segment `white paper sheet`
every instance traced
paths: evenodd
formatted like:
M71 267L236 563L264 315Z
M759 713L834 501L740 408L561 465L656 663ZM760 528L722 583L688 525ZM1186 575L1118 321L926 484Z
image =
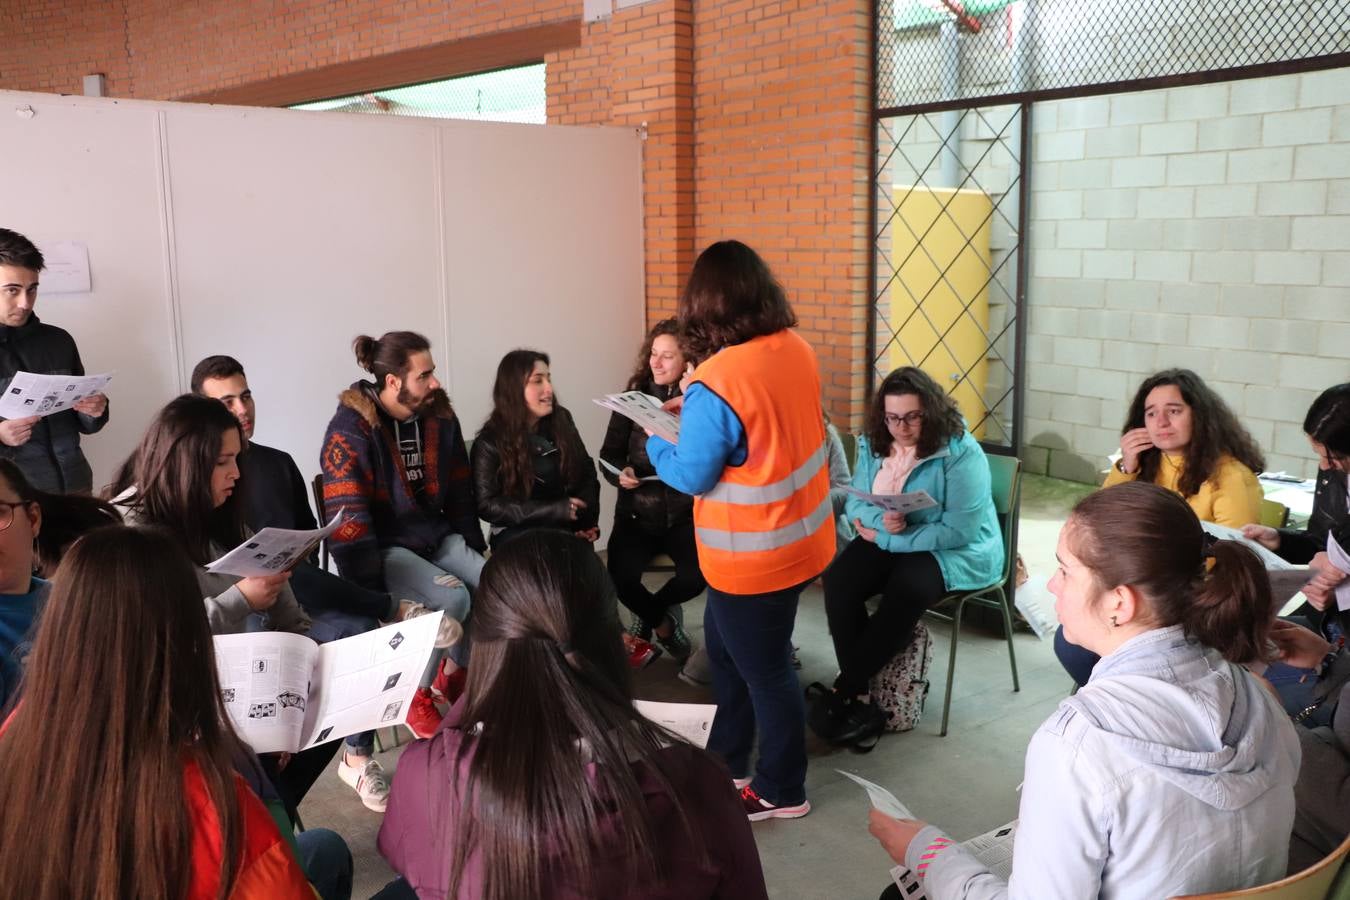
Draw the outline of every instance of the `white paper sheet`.
M1329 533L1327 539L1327 558L1331 565L1339 569L1343 572L1350 571L1350 555L1338 544L1333 536ZM1350 579L1342 581L1334 590L1338 609L1343 612L1350 608Z
M91 278L87 246L83 242L69 241L51 241L42 243L40 247L46 265L40 276L40 294L45 295L57 293L88 293L91 289Z
M879 495L862 491L851 486L844 487L848 493L891 512L898 512L905 514L937 506L936 502L927 492L922 490L894 495Z
M638 391L629 391L624 393L607 395L594 400L596 404L626 417L639 426L672 443L678 443L679 427L679 419L671 413L661 409L662 403L656 398Z
M92 394L102 392L113 377L111 373L84 376L39 374L19 371L14 376L0 400L0 418L9 419L23 418L36 415L42 417L68 410L78 401Z
M706 748L712 722L716 712L716 706L711 704L672 703L641 700L634 700L634 706L641 715L679 735L700 748Z
M1267 569L1276 570L1288 570L1296 567L1292 564L1286 561L1265 547L1244 537L1240 530L1220 525L1210 522L1202 521L1202 527L1208 533L1219 539L1236 541L1243 544L1253 550L1261 559L1262 563Z
M616 476L622 475L622 470L614 466L602 458L599 458L599 464ZM659 476L653 475L638 478L638 482L653 482L660 481Z
M887 815L897 819L915 819L914 814L888 790L870 781L848 772L836 769L836 771L853 781L865 789L874 808Z
M1015 834L1017 822L1015 821L973 838L959 845L978 859L993 875L1006 882L1011 878ZM904 865L898 865L891 869L891 876L905 900L929 900L921 879Z
M345 507L339 510L324 528L311 530L296 530L267 527L256 533L240 545L205 567L210 572L244 577L263 577L287 571L310 554L319 543L337 528L345 511Z
M430 659L443 613L435 612L379 628L363 634L318 646L310 688L308 708L303 729L298 738L297 749L404 722L413 696Z
M222 699L240 736L258 753L293 752L298 749L305 720L311 674L319 645L305 636L282 632L254 632L214 637L214 642Z

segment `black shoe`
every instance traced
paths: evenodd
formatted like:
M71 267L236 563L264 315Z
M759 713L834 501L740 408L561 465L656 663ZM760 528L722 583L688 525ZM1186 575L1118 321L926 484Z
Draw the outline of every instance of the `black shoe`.
M837 735L844 724L847 707L845 699L835 691L818 682L813 682L806 690L807 712L807 723L813 732L826 741L834 742Z
M871 750L884 731L886 719L885 714L875 704L851 698L846 704L841 723L832 739L833 744L844 746L851 746L863 752Z

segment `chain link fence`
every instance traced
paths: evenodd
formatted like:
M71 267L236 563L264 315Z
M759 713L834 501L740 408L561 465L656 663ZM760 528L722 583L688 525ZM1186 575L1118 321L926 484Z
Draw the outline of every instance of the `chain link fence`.
M1036 99L1094 87L1112 91L1131 83L1154 82L1220 72L1236 78L1242 70L1316 61L1321 65L1350 65L1350 0L968 0L879 0L877 11L877 109L888 110L961 101L983 103L1015 97Z

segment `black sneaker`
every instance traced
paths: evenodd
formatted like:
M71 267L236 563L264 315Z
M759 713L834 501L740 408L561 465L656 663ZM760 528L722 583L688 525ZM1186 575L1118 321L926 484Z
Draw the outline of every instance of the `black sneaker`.
M836 745L856 747L869 750L884 731L886 719L885 713L874 704L853 698L847 701L840 721L833 737L827 739Z
M667 637L656 636L657 641L663 649L682 666L693 654L693 647L692 642L680 623L674 621L672 633Z
M634 637L650 642L652 638L653 632L652 626L641 619L640 617L633 615L627 632Z

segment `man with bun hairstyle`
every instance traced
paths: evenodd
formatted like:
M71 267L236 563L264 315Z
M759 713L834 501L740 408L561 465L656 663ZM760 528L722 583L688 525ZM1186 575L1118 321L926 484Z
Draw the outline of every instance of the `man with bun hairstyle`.
M362 334L352 344L358 364L374 376L374 381L359 381L340 394L338 406L325 435L321 455L325 505L331 509L346 507L346 520L330 539L331 553L342 575L368 588L410 598L463 623L468 618L471 593L477 586L486 547L475 508L470 469L459 420L437 378L428 339L410 331L395 331L376 339ZM418 737L429 737L441 722L436 699L452 699L466 648L461 642L444 662L435 656L408 711L407 723Z

